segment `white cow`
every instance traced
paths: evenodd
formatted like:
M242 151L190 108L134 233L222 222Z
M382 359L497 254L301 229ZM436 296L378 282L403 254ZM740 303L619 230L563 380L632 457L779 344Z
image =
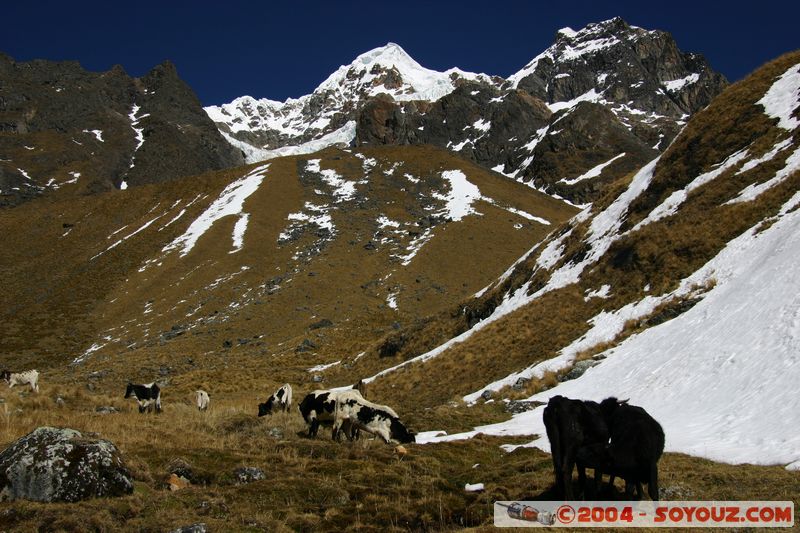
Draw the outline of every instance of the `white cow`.
M208 393L201 389L195 392L195 396L197 408L201 411L207 410L210 404L210 398Z
M0 377L7 382L10 388L16 385L29 385L32 391L38 393L39 391L38 383L39 373L37 370L30 370L22 372L12 372L5 369L0 375Z

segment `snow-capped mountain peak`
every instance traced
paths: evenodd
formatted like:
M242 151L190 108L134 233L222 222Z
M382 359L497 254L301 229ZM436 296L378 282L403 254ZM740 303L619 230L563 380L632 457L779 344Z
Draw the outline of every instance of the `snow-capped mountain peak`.
M226 104L206 107L206 111L229 142L244 152L249 163L288 153L304 153L308 150L322 148L319 142L322 138L334 139L336 143L350 143L355 132L353 120L357 112L368 99L384 93L399 101L419 100L434 101L452 92L463 80L492 82L490 76L467 72L454 68L441 72L425 68L416 61L398 44L390 42L385 45L359 55L351 63L341 66L325 80L310 94L281 102L244 96Z
M454 79L458 77L469 79L488 78L488 76L464 72L457 69L440 72L425 68L412 58L400 45L390 42L384 46L371 50L360 55L348 65L343 65L323 82L313 93L318 94L328 91L354 92L364 96L374 96L381 93L389 94L396 100L435 100L451 92L455 89Z

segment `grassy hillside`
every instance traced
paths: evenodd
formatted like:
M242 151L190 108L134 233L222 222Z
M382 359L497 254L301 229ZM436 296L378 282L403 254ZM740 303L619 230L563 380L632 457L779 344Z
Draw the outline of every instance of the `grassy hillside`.
M575 212L573 208L439 150L424 148L374 148L355 154L331 149L315 156L322 171L334 171L353 186L354 197L343 199L307 165L311 157L289 157L270 162L262 183L243 205L249 217L242 249L233 253L232 233L238 217L227 216L216 221L185 256L180 248L164 250L219 197L225 186L252 171L255 167L208 174L179 182L69 200L34 202L0 213L0 226L7 237L0 262L6 282L2 298L2 351L9 366L51 368L57 376L76 357L85 362L74 371L115 370L107 386L114 387L127 378L151 381L162 368L185 383L209 382L220 369L231 365L248 378L269 368L271 383L309 380L306 368L355 356L382 335L457 303L491 282L530 245ZM475 213L453 222L442 212L450 186L442 177L443 170L462 170L482 196L474 202ZM328 214L334 231L290 218L296 214ZM394 224L381 227L381 216Z

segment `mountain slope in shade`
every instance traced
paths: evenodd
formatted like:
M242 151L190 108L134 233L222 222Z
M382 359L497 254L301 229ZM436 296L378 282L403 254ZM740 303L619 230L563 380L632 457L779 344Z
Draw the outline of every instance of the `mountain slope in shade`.
M168 62L158 66L141 78L130 78L120 66L103 73L86 72L77 62L53 62L40 60L17 63L10 57L0 54L0 205L13 205L43 195L68 196L169 180L242 164L241 154L224 140L203 110L192 90L180 79L174 66Z
M556 394L593 399L614 395L645 407L661 421L667 434L667 449L734 463L779 464L798 469L800 446L795 430L799 405L791 384L800 379L796 241L800 222L800 52L781 57L721 94L708 108L694 116L669 150L526 254L505 276L463 306L462 316L477 316L477 320L449 319L462 333L431 349L430 331L407 335L400 357L407 360L377 372L369 385L381 392L436 380L456 362L495 377L471 389L464 383L465 401L472 403L498 397L543 401ZM426 433L421 440L429 442L469 438L480 432L499 435L543 435L540 407L504 422L461 434ZM580 377L567 374L579 358L593 366ZM546 448L546 438L533 443Z

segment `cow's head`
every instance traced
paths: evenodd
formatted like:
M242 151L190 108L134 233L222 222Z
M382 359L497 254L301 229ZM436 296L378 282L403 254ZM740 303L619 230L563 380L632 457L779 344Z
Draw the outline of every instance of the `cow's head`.
M0 378L8 383L9 381L10 383L10 379L12 372L7 370L3 370L0 374Z
M391 417L390 431L391 433L391 440L396 441L402 444L415 442L415 436L413 432L409 431L399 419L395 417Z
M134 396L134 386L130 381L127 385L126 390L124 397L125 399L130 398L133 394Z
M266 402L258 404L258 416L261 417L267 415L272 414L273 405L275 400L271 397Z

